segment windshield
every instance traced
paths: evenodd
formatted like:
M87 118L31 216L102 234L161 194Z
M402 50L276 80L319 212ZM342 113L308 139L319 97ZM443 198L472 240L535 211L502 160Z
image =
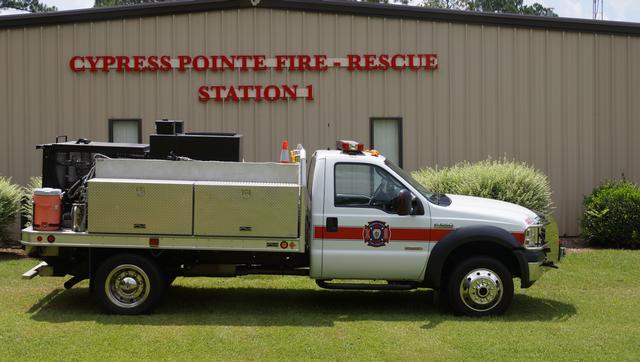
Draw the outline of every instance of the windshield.
M425 198L430 199L434 194L426 189L423 185L416 181L411 175L395 164L387 159L385 159L385 164L395 172L398 174L414 188L424 196Z

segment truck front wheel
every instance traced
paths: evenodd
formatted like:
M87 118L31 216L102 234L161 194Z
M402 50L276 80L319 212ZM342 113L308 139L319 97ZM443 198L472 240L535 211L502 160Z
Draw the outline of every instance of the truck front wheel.
M157 306L163 297L166 287L166 279L159 267L152 261L145 257L133 254L119 254L111 257L102 263L96 273L93 294L97 302L110 313L131 315L147 313Z
M479 317L479 316L498 315L504 313L510 304L513 297L514 288L511 274L504 264L493 258L487 257L475 257L463 261L454 267L446 286L447 297L451 307L456 314Z

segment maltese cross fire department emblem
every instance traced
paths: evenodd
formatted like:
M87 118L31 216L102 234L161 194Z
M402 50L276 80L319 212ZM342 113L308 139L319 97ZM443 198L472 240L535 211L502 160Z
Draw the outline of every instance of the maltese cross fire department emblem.
M375 220L377 221L371 221L366 225L364 226L363 233L363 239L365 243L369 246L374 247L380 247L385 245L389 242L390 236L390 228L386 222Z

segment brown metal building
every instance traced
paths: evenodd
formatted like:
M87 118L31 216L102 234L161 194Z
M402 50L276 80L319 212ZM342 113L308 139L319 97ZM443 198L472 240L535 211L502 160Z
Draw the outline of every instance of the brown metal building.
M337 1L284 0L196 1L0 17L0 173L22 183L41 172L41 154L34 149L35 144L53 141L58 134L100 140L147 142L156 118L183 119L188 130L237 132L243 134L245 160L277 160L281 139L304 144L308 150L335 146L335 139L356 139L375 146L408 169L504 156L531 163L550 176L561 232L572 236L578 233L582 198L603 180L622 176L640 183L640 24L474 13Z

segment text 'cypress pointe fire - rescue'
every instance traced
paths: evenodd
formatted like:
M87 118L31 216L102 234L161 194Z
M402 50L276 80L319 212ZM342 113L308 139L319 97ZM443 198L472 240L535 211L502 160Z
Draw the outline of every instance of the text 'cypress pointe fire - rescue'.
M276 55L268 59L266 55L181 55L173 57L168 55L153 55L149 56L137 55L102 55L72 56L69 61L69 68L74 72L133 72L137 73L148 72L168 72L176 69L180 72L184 72L188 69L198 72L251 71L258 72L272 69L276 71L310 71L320 72L327 71L329 67L343 67L351 71L386 71L391 70L432 71L439 68L437 54L424 53L423 54L347 54L345 58L330 58L326 55L309 55L305 54L293 55ZM251 101L262 101L295 100L303 98L309 101L313 100L313 85L302 85L270 84L264 85L250 84L248 85L201 85L198 89L198 99L203 102L213 100L217 102L230 101L234 102Z

